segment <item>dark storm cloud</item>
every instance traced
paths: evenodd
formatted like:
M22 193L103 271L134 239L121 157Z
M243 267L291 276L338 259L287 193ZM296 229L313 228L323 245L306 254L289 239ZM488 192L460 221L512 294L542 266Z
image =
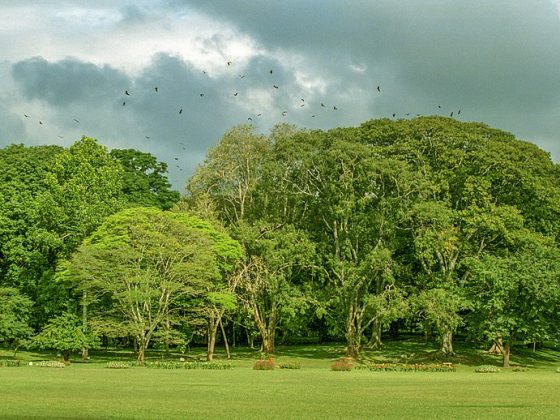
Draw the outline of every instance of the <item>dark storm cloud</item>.
M533 134L533 141L545 142L546 133L560 128L557 121L554 129L541 126L540 121L550 121L552 116L558 114L560 83L557 70L560 66L560 27L557 10L551 1L474 0L468 3L448 0L404 1L307 1L287 0L282 2L229 0L217 0L201 2L176 0L170 3L175 7L186 5L233 24L249 33L271 51L280 49L305 56L310 66L315 66L318 74L334 75L338 80L338 94L355 81L347 63L355 63L366 69L361 87L368 90L380 83L384 94L371 100L372 117L383 116L396 112L398 116L437 113L448 114L461 108L466 119L482 120L525 136ZM558 146L547 143L560 157Z
M41 57L34 57L14 64L12 68L12 75L26 99L37 99L45 101L55 106L65 106L77 102L83 102L89 100L97 100L111 96L118 97L129 85L128 77L121 72L109 66L99 66L72 58L68 58L57 62L50 62Z

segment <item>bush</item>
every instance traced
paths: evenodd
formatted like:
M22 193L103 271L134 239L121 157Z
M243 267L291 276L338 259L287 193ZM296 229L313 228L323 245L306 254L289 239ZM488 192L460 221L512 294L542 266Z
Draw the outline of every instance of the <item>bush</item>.
M295 360L284 360L286 361L279 362L278 365L280 369L301 369L301 364L299 361Z
M127 369L134 366L136 362L122 361L109 361L111 362L107 362L106 366L107 368L116 369Z
M343 358L336 361L331 364L331 370L336 371L350 371L352 370L354 366L353 362L351 358Z
M500 369L498 367L490 365L483 365L475 367L475 371L477 373L496 373L500 372Z
M0 367L19 367L20 365L20 361L18 360L0 360Z
M456 371L455 367L451 364L407 364L385 363L379 364L372 363L368 364L360 365L356 368L358 369L374 371L387 371L410 372L454 372Z
M33 366L42 367L62 368L63 368L67 365L63 362L58 361L54 361L44 360L46 361L41 361L33 363Z
M268 360L257 360L253 366L254 371L255 370L274 370L276 366L273 359L271 358L266 359Z
M557 368L556 369L556 373L560 373L560 367L559 367Z
M166 361L156 361L152 362L146 362L145 365L147 368L164 369L196 369L219 370L224 370L231 369L232 367L231 363L215 362L188 362Z

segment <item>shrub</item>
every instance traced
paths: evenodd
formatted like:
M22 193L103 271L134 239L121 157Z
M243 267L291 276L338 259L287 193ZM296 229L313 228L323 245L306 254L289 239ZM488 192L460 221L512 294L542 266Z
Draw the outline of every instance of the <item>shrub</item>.
M111 362L107 362L106 366L107 368L116 369L126 369L134 366L135 364L134 362L124 361L109 361Z
M354 366L353 362L351 358L343 358L336 361L331 364L331 370L336 371L350 371L352 370Z
M149 368L162 369L196 369L219 370L224 370L231 369L232 367L231 363L215 362L188 362L166 361L156 361L152 362L146 362L145 366Z
M217 362L194 362L190 362L184 363L184 369L197 369L218 370L225 370L232 369L231 363Z
M63 368L67 365L63 362L59 361L46 360L44 361L35 362L33 365L39 367L46 367L59 368Z
M20 365L20 361L18 360L0 360L0 367L19 367Z
M278 363L279 368L282 369L301 369L301 364L299 361L295 360L285 360L283 361Z
M374 371L387 371L410 372L455 372L456 370L454 366L450 364L407 364L385 363L378 364L372 363L368 364L360 365L356 368L358 369Z
M500 372L500 369L498 367L490 365L483 365L475 367L475 371L477 373L496 373Z
M253 368L255 370L274 370L276 366L273 359L271 358L266 359L268 360L258 360L254 363Z
M556 369L556 373L560 373L560 367L559 367L557 368Z

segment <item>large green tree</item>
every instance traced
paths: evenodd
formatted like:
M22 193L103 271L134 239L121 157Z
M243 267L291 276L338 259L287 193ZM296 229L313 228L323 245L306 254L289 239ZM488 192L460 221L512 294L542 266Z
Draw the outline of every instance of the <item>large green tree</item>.
M78 282L80 288L90 296L104 296L111 301L109 307L103 307L95 316L108 317L125 322L136 338L138 345L138 360L143 363L146 350L157 328L162 326L171 313L184 309L182 302L187 298L204 298L219 291L216 285L224 274L241 255L240 246L225 234L206 222L185 213L164 212L158 209L138 207L122 211L108 218L79 248L69 261L61 267L61 277Z

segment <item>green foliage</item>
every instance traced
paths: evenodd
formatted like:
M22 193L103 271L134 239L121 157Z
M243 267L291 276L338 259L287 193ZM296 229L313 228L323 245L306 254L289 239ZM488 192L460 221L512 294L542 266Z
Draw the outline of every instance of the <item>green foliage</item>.
M41 332L32 338L29 347L34 348L60 351L63 355L65 361L67 361L71 352L80 350L83 348L93 349L99 346L98 338L89 332L85 333L80 319L74 315L67 312L50 320L48 324L43 328Z
M17 367L21 366L21 361L19 360L0 360L0 367Z
M300 361L298 360L293 360L289 359L287 360L283 359L283 360L278 362L278 367L281 369L301 369L302 366Z
M32 330L29 325L31 310L33 303L29 298L23 295L15 288L0 287L0 342L8 342L17 347L19 341L26 338L32 334Z
M356 366L357 370L366 370L378 372L382 371L387 372L455 372L456 368L451 364L411 364L389 363L368 363Z
M158 162L156 157L151 154L132 149L113 149L109 154L121 164L124 170L123 177L122 190L128 205L141 206L154 206L164 210L169 210L180 200L180 194L176 191L170 190L171 186L166 176L167 170L167 164L163 162Z
M160 361L150 361L145 363L146 368L161 369L186 369L191 370L195 369L212 370L225 370L232 369L232 363L216 362L215 361L209 362L200 362L196 361L190 362L185 362L167 361L164 360Z

